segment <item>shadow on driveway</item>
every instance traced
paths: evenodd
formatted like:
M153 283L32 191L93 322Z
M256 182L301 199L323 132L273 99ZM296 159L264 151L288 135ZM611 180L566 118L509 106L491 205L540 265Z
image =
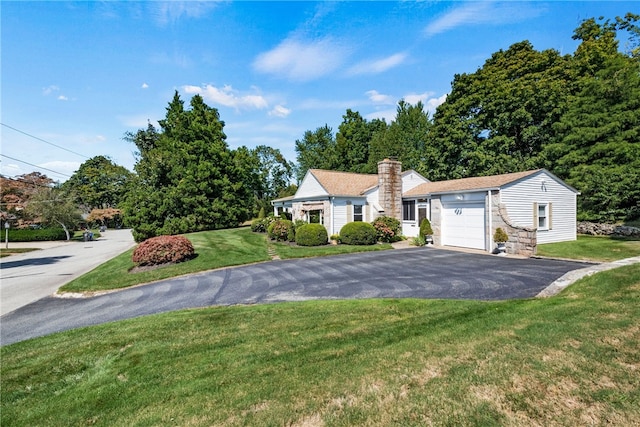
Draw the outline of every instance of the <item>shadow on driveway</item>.
M33 258L15 261L1 261L0 266L4 269L8 269L17 267L40 266L49 265L54 264L62 260L71 257L66 255L64 256L58 256L37 258Z

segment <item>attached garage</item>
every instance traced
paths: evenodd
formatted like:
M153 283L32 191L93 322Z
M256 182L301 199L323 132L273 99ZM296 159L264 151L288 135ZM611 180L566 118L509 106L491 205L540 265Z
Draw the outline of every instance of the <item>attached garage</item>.
M479 249L485 250L485 206L484 202L443 202L442 241L443 245L463 247Z

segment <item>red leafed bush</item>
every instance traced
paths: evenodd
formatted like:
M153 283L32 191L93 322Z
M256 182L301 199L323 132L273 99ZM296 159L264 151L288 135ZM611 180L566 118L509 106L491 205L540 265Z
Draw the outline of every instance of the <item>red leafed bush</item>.
M196 253L192 244L187 238L180 236L158 236L146 240L139 244L133 253L133 262L140 266L155 265L170 263L177 263L191 258Z

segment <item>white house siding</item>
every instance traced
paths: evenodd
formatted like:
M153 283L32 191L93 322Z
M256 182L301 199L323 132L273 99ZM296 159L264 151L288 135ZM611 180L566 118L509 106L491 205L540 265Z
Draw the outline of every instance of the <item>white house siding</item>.
M500 192L501 203L505 205L510 219L515 224L527 227L535 227L534 220L534 203L551 203L551 230L537 230L537 243L546 243L576 240L576 193L571 189L561 183L544 171L541 172L510 184L503 186Z
M408 191L421 184L428 182L426 179L414 171L407 171L402 178L402 189L403 193Z
M353 205L363 205L363 222L370 222L370 214L368 211L367 201L362 198L339 198L337 197L333 199L333 215L334 220L333 227L327 231L331 234L339 234L342 227L347 223L353 221Z
M328 196L328 193L311 173L307 173L296 193L296 200L302 200L309 197Z

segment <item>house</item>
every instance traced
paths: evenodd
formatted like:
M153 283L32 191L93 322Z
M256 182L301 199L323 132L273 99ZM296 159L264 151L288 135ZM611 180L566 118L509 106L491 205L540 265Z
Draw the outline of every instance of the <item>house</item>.
M441 246L452 246L484 250L490 252L494 250L493 233L500 226L509 236L506 252L531 256L535 252L536 244L572 240L576 240L576 198L579 193L547 170L542 169L491 176L432 182L413 170L402 171L400 162L390 159L386 159L378 163L378 174L360 174L313 169L308 171L294 196L272 201L276 215L286 209L294 218L324 224L329 234L338 234L343 225L352 221L373 221L377 216L387 215L401 220L403 234L407 237L417 237L421 220L427 217L431 222L434 233L434 244Z

